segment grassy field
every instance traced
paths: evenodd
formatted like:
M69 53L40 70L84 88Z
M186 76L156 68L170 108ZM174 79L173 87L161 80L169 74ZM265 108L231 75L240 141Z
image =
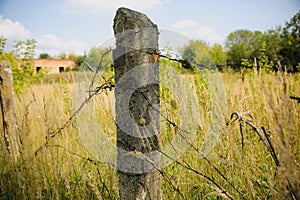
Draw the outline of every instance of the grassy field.
M291 192L300 198L300 104L288 97L291 95L300 96L300 74L261 74L255 77L252 73L244 74L227 72L221 74L225 89L227 106L225 113L225 121L220 125L220 138L212 151L205 157L200 157L199 152L210 124L211 103L207 100L212 95L199 75L185 75L190 81L198 98L198 105L200 112L199 126L196 138L190 148L175 162L163 169L163 193L164 199L218 199L226 198L241 199L292 199ZM42 84L33 86L16 98L18 124L23 143L22 156L17 164L1 159L0 170L0 199L118 199L118 176L116 171L105 164L97 161L82 145L75 125L76 119L67 124L73 112L72 107L72 76L66 79L61 78L52 82L48 80ZM112 107L113 91L108 90L95 97L97 104L97 118L106 136L115 143L115 136L116 132ZM161 105L164 116L178 123L179 110L176 99L170 91L161 87L162 100ZM271 154L255 131L244 121L230 119L232 112L237 112L250 121L258 128L261 133L265 131L279 161L279 166L276 166ZM165 119L161 119L163 144L167 144L167 138L174 136L176 129ZM46 139L62 127L61 131L45 145Z

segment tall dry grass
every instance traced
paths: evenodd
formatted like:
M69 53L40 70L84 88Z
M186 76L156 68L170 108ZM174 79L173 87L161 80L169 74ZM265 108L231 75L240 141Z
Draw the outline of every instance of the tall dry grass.
M200 77L189 77L197 95L200 112L200 123L196 139L184 155L175 162L163 169L164 180L163 187L164 199L219 199L223 198L244 199L292 199L294 195L299 198L300 170L300 104L290 99L290 95L300 95L300 74L262 74L254 77L251 73L244 75L237 73L221 73L225 88L227 105L226 119L220 131L220 139L212 151L205 157L200 157L199 152L209 126L211 106L209 100L210 93ZM0 171L0 199L118 199L117 171L97 161L83 146L77 132L76 126L72 123L64 126L72 114L72 81L67 80L60 84L58 83L35 85L17 98L17 112L18 122L23 144L23 151L22 156L17 164L2 159ZM106 135L115 143L115 132L113 112L111 105L113 90L96 96L97 108L97 118ZM252 128L242 121L231 122L230 114L237 111L261 130L264 128L279 160L280 166L276 166L269 151ZM162 87L162 113L172 121L178 122L179 108L174 95ZM173 137L176 130L166 120L161 119L163 138ZM45 144L47 137L61 127L65 128L55 137ZM36 150L44 144L43 148L35 154Z

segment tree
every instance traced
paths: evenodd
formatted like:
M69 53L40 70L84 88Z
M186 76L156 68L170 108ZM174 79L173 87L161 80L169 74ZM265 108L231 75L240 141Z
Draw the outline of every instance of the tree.
M49 54L45 53L41 53L39 56L40 59L50 59L51 57Z
M99 67L100 67L100 70L111 69L110 67L113 65L113 61L112 54L111 52L107 53L108 51L108 49L96 47L93 47L88 54L88 55L81 57L78 61L82 63L80 67L82 71L83 70L87 70L91 68L91 67L95 69L98 67ZM86 58L85 62L82 61L83 58ZM99 66L100 62L101 60L101 66L100 66ZM88 62L88 66L87 64Z
M278 61L282 59L280 55L281 43L281 36L282 28L279 26L274 29L267 30L263 35L263 41L266 43L265 48L265 53L269 58L269 59L275 63Z
M263 70L269 73L270 72L273 70L274 63L273 62L269 60L269 58L266 54L266 42L262 42L260 50L260 54L258 56L258 70Z
M297 71L297 65L299 65L300 61L300 11L292 17L285 25L283 29L281 45L282 47L280 51L280 54L283 58L283 64L288 66L287 67L294 71Z
M5 48L7 39L2 36L0 36L0 56L4 55L5 53Z
M281 27L276 27L278 28L268 30L264 32L257 31L243 30L238 30L233 32L229 34L226 40L226 46L228 53L228 61L227 59L228 64L232 66L234 69L238 70L242 67L249 67L253 65L254 58L258 58L260 60L267 58L270 65L274 65L271 63L277 63L283 57L279 54L281 47L281 36L280 38L281 31Z
M210 56L211 50L210 52L210 47L206 42L199 40L190 40L188 45L185 46L182 50L182 58L187 60L187 61L197 65L199 66L203 66L207 67L214 66L214 61L211 55Z
M252 34L251 40L249 44L249 49L250 57L247 57L251 59L258 56L260 52L261 44L266 41L264 41L264 35L266 34L260 31L253 31Z
M222 70L224 66L226 66L227 57L227 53L222 46L223 45L218 44L214 44L210 49L209 51L209 55L210 55L214 63L215 63L219 70Z
M75 61L76 65L75 68L72 69L72 71L79 71L81 67L81 64L82 66L87 57L86 55L80 55L76 57Z
M15 57L19 62L19 66L17 68L13 69L13 73L15 89L19 92L21 89L36 82L38 79L37 75L36 77L33 61L33 57L34 59L35 53L36 41L33 39L29 40L23 41L17 41L15 45L15 51L14 49Z
M195 47L192 46L192 43L194 42L190 41L189 44L190 45L188 45L183 48L182 55L183 58L193 63L196 63L196 51Z
M219 70L222 70L222 67L226 65L227 55L227 54L224 48L219 44L215 44L211 46L205 42L200 40L191 40L188 45L185 46L182 50L181 55L182 53L182 58L190 62L199 66L212 67L217 66Z
M6 39L2 37L0 37L0 51L1 53L0 57L0 61L9 61L11 65L13 77L14 88L16 92L17 93L21 92L22 89L30 85L38 82L43 77L43 73L42 72L36 73L34 67L33 61L32 61L35 55L36 40L32 39L24 41L16 41L15 45L14 46L14 50L7 52L5 51Z
M77 58L77 55L73 53L69 53L68 57L66 57L70 60L74 60L74 62Z
M18 68L18 64L15 58L14 51L7 52L5 51L6 43L7 39L2 36L0 38L0 61L8 61L10 64L13 70L13 71Z
M58 58L63 59L67 59L67 54L64 52L60 53L60 55L58 57Z
M15 55L16 58L20 58L24 60L32 60L34 58L35 54L36 41L33 39L29 39L25 41L16 41L16 44L14 45L15 49L14 51Z
M240 29L242 30L237 30L233 32L228 35L225 42L225 46L228 52L228 58L227 63L236 70L239 70L241 66L243 59L249 59L254 57L256 53L259 49L259 44L261 40L262 33L259 31L252 32L252 31L244 29Z

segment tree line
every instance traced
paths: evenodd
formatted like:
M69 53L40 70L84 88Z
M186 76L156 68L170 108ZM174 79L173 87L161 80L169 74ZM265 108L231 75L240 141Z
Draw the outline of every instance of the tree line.
M258 67L265 69L268 71L273 70L279 70L279 68L283 68L290 72L296 72L300 71L300 10L290 20L286 22L284 26L279 26L273 29L268 30L264 32L258 31L253 31L245 29L235 30L228 35L223 46L219 44L210 45L204 41L198 40L192 40L182 50L182 57L185 59L195 63L206 65L213 62L220 70L231 69L238 71L244 68L252 67L256 59Z
M284 26L279 26L273 29L268 30L264 32L258 31L253 31L245 29L235 30L228 35L225 41L224 45L218 44L211 45L205 41L199 40L191 40L187 45L182 48L180 52L182 59L192 63L196 63L202 65L216 65L220 71L232 70L236 71L240 71L246 68L251 68L256 61L258 68L268 71L276 71L281 69L285 69L289 72L300 72L300 10L290 20L286 22ZM36 42L33 38L25 41L16 41L13 50L9 51L5 50L7 39L0 35L0 61L8 61L11 63L15 86L21 88L40 80L43 75L35 72L32 61L35 57L36 49ZM104 51L106 50L92 47L88 54L81 55L61 53L58 57L52 57L46 53L40 53L39 58L55 59L55 58L75 60L77 66L73 69L78 71L88 69L84 61L87 61L92 67L97 67ZM104 60L107 65L112 65L112 56ZM181 67L190 68L188 64Z

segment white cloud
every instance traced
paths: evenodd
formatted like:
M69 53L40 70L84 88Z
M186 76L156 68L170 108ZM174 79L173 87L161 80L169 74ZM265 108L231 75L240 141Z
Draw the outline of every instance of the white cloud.
M15 40L25 40L31 38L31 34L30 31L25 28L20 22L16 21L15 22L9 19L4 19L3 16L0 15L0 35L1 35L8 39Z
M147 9L152 8L156 6L161 6L164 0L112 0L64 0L64 12L86 12L94 14L100 12L114 10L119 7L122 6L130 7L136 9Z
M210 27L204 26L205 27L201 27L197 28L195 32L196 34L200 39L203 38L203 39L214 43L223 42L223 37L217 34L214 29Z
M193 39L199 39L207 41L213 43L219 43L224 41L224 38L216 33L216 31L211 27L201 25L199 22L193 20L183 19L174 23L174 24L170 26L177 31L180 32Z
M47 53L53 55L57 55L63 52L68 53L70 53L83 54L84 52L87 48L87 44L83 42L72 40L67 40L65 41L60 39L54 35L52 34L47 34L37 39L37 48L38 46L37 52L40 53Z
M199 23L193 20L189 20L183 19L184 20L180 20L176 22L176 23L171 26L172 28L177 29L181 29L194 28L200 25L199 24Z
M53 56L58 55L63 52L68 53L70 53L83 54L84 52L87 48L87 44L83 42L71 40L64 41L52 34L48 34L41 37L34 38L37 42L36 51L37 55L41 53L47 53ZM33 37L32 36L29 30L24 27L20 22L16 21L11 21L13 20L2 18L4 17L0 15L0 36L3 36L9 40L8 43L9 49L12 48L12 41L15 40L23 40L30 39Z

